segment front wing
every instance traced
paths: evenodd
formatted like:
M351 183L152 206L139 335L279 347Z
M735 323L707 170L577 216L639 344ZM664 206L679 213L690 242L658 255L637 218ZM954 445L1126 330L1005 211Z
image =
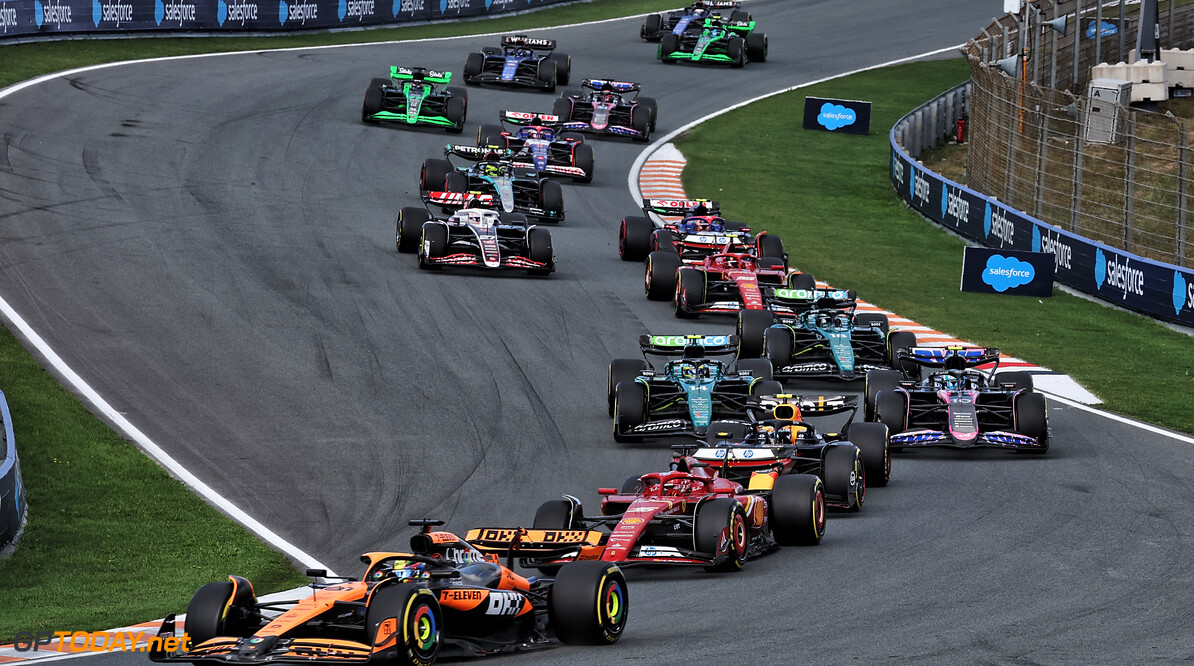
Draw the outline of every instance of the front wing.
M516 87L529 87L550 90L554 89L556 83L540 81L538 77L538 66L539 60L525 60L519 63L512 74L504 77L505 61L505 56L487 56L480 73L467 79L467 83L482 83L506 85Z
M993 448L1023 450L1047 450L1047 444L1030 436L1006 431L996 431L981 433L972 441L964 442L957 440L944 431L928 429L920 429L903 432L890 437L891 447L912 448L924 448L941 447L962 449L983 448Z

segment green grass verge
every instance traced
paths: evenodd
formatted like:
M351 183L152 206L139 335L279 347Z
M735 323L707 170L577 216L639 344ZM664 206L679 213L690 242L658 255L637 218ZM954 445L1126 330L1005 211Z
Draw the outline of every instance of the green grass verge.
M888 131L901 116L970 75L964 59L909 64L862 73L763 100L699 125L676 143L689 160L682 179L689 195L719 199L727 216L782 235L794 265L839 287L856 289L861 298L959 338L986 345L1070 375L1104 400L1109 410L1194 434L1194 414L1185 403L1194 390L1194 346L1189 337L1147 318L1100 305L1059 291L1050 299L967 293L958 289L964 242L924 219L902 203L890 185ZM870 136L841 135L798 129L805 96L873 100Z
M296 586L306 581L285 558L207 505L90 413L31 358L13 336L0 329L1 383L10 405L29 502L29 527L14 554L0 564L0 643L10 642L18 631L100 630L160 617L183 608L199 585L235 573L251 578L260 594ZM511 17L360 31L258 38L153 38L130 40L77 40L0 46L0 87L46 73L92 64L171 55L412 39L525 29L637 14L678 6L677 0L598 0Z
M30 43L0 46L0 87L47 73L91 64L176 55L358 43L444 37L491 32L525 30L640 14L674 8L686 3L682 0L596 0L500 18L421 24L398 28L381 28L315 34L250 37L112 39L93 39ZM638 37L633 31L627 38ZM383 67L394 63L379 63ZM560 50L568 52L564 44Z

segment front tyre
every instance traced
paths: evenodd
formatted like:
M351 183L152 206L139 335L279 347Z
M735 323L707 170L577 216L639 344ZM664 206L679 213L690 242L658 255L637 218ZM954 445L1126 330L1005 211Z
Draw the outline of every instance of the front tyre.
M609 562L583 561L564 565L556 577L548 596L548 610L549 626L563 643L574 644L605 645L616 643L623 633L628 617L628 590L624 576L617 566Z
M887 426L881 423L862 422L850 424L846 432L847 438L861 453L864 465L866 482L870 487L884 487L889 483L891 472L891 461ZM889 394L902 395L897 392L881 392L880 396Z
M647 257L650 251L651 236L655 230L655 226L647 217L637 216L628 216L623 218L619 228L618 248L620 256L623 261L642 261Z
M443 628L442 613L435 594L426 588L414 583L386 585L374 591L369 600L366 612L365 631L374 651L374 658L380 658L390 663L412 666L428 666L435 662L443 641Z
M400 210L396 224L396 250L401 253L414 253L418 251L422 233L422 225L431 220L431 215L426 209L415 207L405 207Z
M664 251L656 251L650 253L647 258L644 283L645 291L648 300L657 301L667 301L674 293L676 288L677 272L681 266L682 262L679 255Z
M749 540L749 533L745 511L739 502L731 498L720 498L706 501L699 506L696 513L694 525L695 545L697 551L716 556L715 564L706 568L711 571L724 572L740 571L745 565Z
M528 269L527 274L545 276L554 271L554 248L550 233L546 228L533 227L527 230L527 255L530 260L545 264L543 268Z

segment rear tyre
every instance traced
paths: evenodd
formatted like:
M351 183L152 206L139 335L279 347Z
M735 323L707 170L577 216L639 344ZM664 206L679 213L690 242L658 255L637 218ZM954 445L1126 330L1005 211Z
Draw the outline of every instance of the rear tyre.
M676 254L680 254L675 233L669 229L656 229L652 235L650 244L652 251L662 251Z
M912 349L917 346L916 334L910 331L896 331L889 334L888 339L888 363L907 378L918 379L920 375L920 367L911 361L899 361L899 351Z
M764 334L764 356L771 362L773 369L782 368L790 363L792 355L792 334L787 328L767 328Z
M883 424L887 427L889 435L896 435L907 429L907 396L903 392L895 390L882 390L877 393L876 400L875 414L877 421Z
M655 230L655 226L649 219L639 216L626 216L622 221L619 230L618 248L620 256L623 261L642 261L647 257L650 251L651 236Z
M499 219L502 224L506 225L521 226L526 227L528 224L528 218L524 213L514 212L507 212L503 211L499 213Z
M620 383L615 390L614 419L613 424L615 441L622 442L628 442L641 441L641 437L622 434L633 427L644 423L646 408L646 395L644 387L636 381Z
M549 58L545 58L539 61L537 69L536 78L540 83L542 88L550 92L554 92L558 81L558 76L557 65L555 61Z
M421 170L420 183L420 190L424 193L431 191L440 191L446 189L446 179L448 174L454 172L454 170L449 162L443 159L428 159L423 162Z
M844 444L832 444L827 449L823 464L824 486L827 494L845 498L845 511L854 512L860 511L865 498L865 470L862 452L855 446Z
M644 280L645 292L648 300L657 301L665 301L672 297L675 292L677 281L677 272L682 265L679 255L664 251L656 251L649 254L647 259Z
M481 53L470 53L466 58L462 76L466 84L480 84L475 78L480 75L484 67L485 55Z
M545 268L528 269L527 274L548 276L554 269L554 250L550 233L546 228L533 227L527 230L527 251L529 259L546 264Z
M504 130L502 126L494 124L483 124L479 126L477 133L477 146L496 145L502 148L508 147L506 139L502 134Z
M624 382L633 382L646 368L646 362L641 359L614 359L610 364L607 378L608 400L608 408L609 416L613 417L615 413L614 409L615 403L615 392L618 385Z
M1031 373L1019 371L996 372L995 379L996 384L1013 384L1015 390L1023 390L1032 391L1034 388L1033 378Z
M764 62L767 56L768 48L767 38L764 33L750 32L745 39L745 45L747 58L752 62Z
M870 328L872 323L876 322L880 323L881 339L886 341L889 331L889 324L887 316L883 314L873 313L863 313L855 315L854 321L854 327L866 329Z
M876 396L881 391L889 391L895 389L903 378L903 374L895 370L871 370L866 373L864 393L864 420L869 421L876 421Z
M391 663L414 665L426 665L434 662L442 644L442 613L435 594L416 583L388 584L374 591L369 599L366 614L366 634L370 644L382 644L389 638L388 634L396 629L397 645L373 656Z
M1016 432L1035 438L1044 447L1036 450L1025 449L1025 451L1043 452L1048 449L1047 404L1045 398L1042 394L1034 393L1022 393L1016 396L1013 406L1013 412Z
M780 259L784 259L784 247L782 238L776 235L765 233L761 233L756 239L757 256L762 257L771 257Z
M664 64L672 64L677 61L673 58L669 56L678 50L679 42L679 37L673 33L666 33L662 37L657 56Z
M812 291L816 290L816 282L815 278L812 274L804 273L794 273L788 276L788 289Z
M770 310L744 310L739 311L736 333L739 337L738 359L763 358L765 346L765 333L774 323L774 317Z
M655 131L657 118L657 102L654 98L648 97L638 97L636 101L637 108L644 108L648 111L650 120L649 125L651 131Z
M585 172L585 176L576 178L577 182L589 183L593 180L595 173L595 169L594 152L592 146L585 143L581 143L573 148L573 166L581 169Z
M731 13L729 21L734 22L747 22L751 21L751 14L740 10L736 10Z
M694 525L695 546L697 551L718 556L714 565L705 568L710 571L729 572L741 570L746 562L748 542L750 538L745 511L739 502L731 498L719 498L706 501L699 505L695 516Z
M573 528L573 505L570 501L559 499L561 500L549 500L541 504L536 511L533 522L533 529L562 530L569 530ZM543 575L554 576L559 570L561 565L545 565L536 567Z
M423 224L431 220L431 215L426 209L415 207L405 207L400 210L396 224L396 250L401 253L413 253L417 252L421 238Z
M681 267L677 273L677 285L674 297L675 316L679 318L696 318L699 313L689 312L686 308L702 305L705 301L706 280L703 273L693 269Z
M569 563L561 568L550 590L548 597L549 625L563 643L603 645L616 643L622 634L628 617L628 592L625 578L617 566L609 562L584 561Z
M447 99L444 109L444 117L454 124L445 128L445 132L458 134L463 132L465 122L467 113L467 99L455 95Z
M658 39L657 34L662 30L662 15L658 14L651 14L646 17L644 25L642 29L642 37L649 41L655 41Z
M571 100L566 98L559 98L554 101L553 106L553 115L557 116L564 122L570 121L572 112L573 104Z
M746 358L738 360L735 368L739 371L750 371L753 378L768 381L773 380L773 370L772 365L768 360L759 358Z
M783 393L784 391L782 384L775 380L757 380L752 383L750 387L750 394L753 396L776 395Z
M461 172L453 171L448 173L445 179L445 187L446 191L451 192L463 193L468 191L469 185L468 176Z
M825 526L825 512L824 489L821 479L817 475L805 474L780 475L775 481L769 503L770 521L775 539L781 546L810 546L819 544L824 534Z
M846 433L848 440L858 448L861 453L864 465L866 483L871 487L883 487L887 485L890 479L891 469L891 460L888 442L888 428L880 423L864 423L852 423L847 429Z
M746 62L746 56L745 43L743 39L739 37L732 37L727 44L727 54L730 59L730 68L742 68Z

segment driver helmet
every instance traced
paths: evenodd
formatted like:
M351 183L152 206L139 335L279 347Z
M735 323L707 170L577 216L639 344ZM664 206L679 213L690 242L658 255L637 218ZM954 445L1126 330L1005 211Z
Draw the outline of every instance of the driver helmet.
M680 366L680 377L685 380L694 380L698 378L698 368L696 364L689 363L685 363Z
M370 581L378 581L391 578L399 580L416 580L425 579L430 577L428 564L421 562L417 562L406 560L394 560L383 565L370 574Z
M940 382L943 389L950 390L958 390L963 388L963 378L961 372L948 372L940 374Z
M483 163L481 166L481 173L486 176L501 176L504 171L503 165L499 163Z
M601 95L601 101L608 103L614 103L616 100L615 94L611 91L604 91Z
M530 57L534 55L533 50L528 48L517 48L514 52L514 56L525 57Z
M543 138L543 137L540 131L534 128L524 128L523 133L523 139L539 139Z

